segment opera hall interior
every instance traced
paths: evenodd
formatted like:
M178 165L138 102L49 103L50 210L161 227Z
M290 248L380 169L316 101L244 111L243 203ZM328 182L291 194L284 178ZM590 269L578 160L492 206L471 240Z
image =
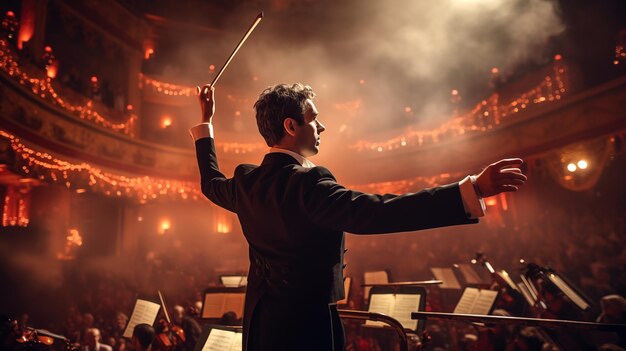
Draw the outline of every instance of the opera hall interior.
M0 350L270 350L259 346L259 308L252 314L250 292L265 284L279 290L269 276L282 273L271 257L259 261L245 214L215 205L200 178L202 140L189 135L203 120L198 88L213 82L215 101L211 143L225 177L232 177L240 164L260 165L270 150L260 131L254 104L267 86L300 82L315 90L317 154L293 166L304 174L333 170L332 185L368 194L405 194L379 197L399 199L433 195L446 183L461 190L451 205L466 204L465 183L477 201L482 197L475 175L499 159L523 158L518 170L528 177L518 191L505 191L482 199L484 214L475 225L446 225L419 231L389 230L395 234L358 235L347 227L336 274L343 279L343 299L324 303L341 317L343 349L353 351L462 350L626 350L626 2L619 0L401 0L379 1L345 0L2 0L0 6ZM317 336L308 307L317 273L281 280L288 290L303 282L289 329L303 327L285 350L310 350ZM436 210L402 210L392 215L426 223ZM281 215L302 212L300 205L275 203ZM375 196L353 194L355 206ZM282 232L286 222L261 225ZM251 189L270 198L274 188ZM390 218L371 218L371 223L393 222ZM278 236L266 242L282 247Z

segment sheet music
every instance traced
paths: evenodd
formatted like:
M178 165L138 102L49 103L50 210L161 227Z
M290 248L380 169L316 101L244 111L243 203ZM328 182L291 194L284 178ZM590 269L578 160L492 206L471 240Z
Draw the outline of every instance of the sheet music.
M411 313L419 310L419 306L420 300L420 294L395 294L395 303L391 312L390 315L399 321L402 325L405 328L413 330L416 330L417 326L417 320L411 320Z
M232 347L231 347L230 351L242 351L243 337L242 333L236 333L234 338Z
M125 330L123 336L127 338L132 338L132 334L136 325L144 323L151 325L153 325L155 321L157 315L160 308L160 305L152 302L140 299L137 300L130 318Z
M391 315L391 308L394 301L394 294L373 294L370 298L368 312L382 313L386 315ZM367 320L365 324L368 325L384 326L386 324L382 322Z
M488 315L496 299L498 292L489 290L481 290L475 302L471 312L473 314L479 314Z
M392 317L399 321L404 327L413 330L417 329L417 320L411 320L411 312L419 311L420 295L418 294L372 294L368 311L369 312L382 313ZM367 320L365 325L386 326L386 323Z
M454 313L467 314L475 314L488 315L497 296L498 292L490 290L482 290L474 288L466 288L458 303L454 310Z
M452 269L450 268L431 268L431 271L437 280L441 280L443 283L438 287L445 289L461 289L461 286Z
M521 291L521 292L524 297L526 301L530 306L534 306L536 302L533 298L531 294L526 285L522 282L518 283L518 290Z
M511 289L516 290L517 290L517 286L516 285L511 278L509 274L504 270L499 271L501 272L497 272L500 277L504 280Z
M224 298L223 293L212 293L210 294L205 294L203 307L202 314L202 318L222 318L223 312L222 313L224 302Z
M235 332L218 329L212 329L202 350L203 351L230 351L234 343L235 336L236 337Z
M223 314L223 313L231 311L236 313L237 317L240 318L243 316L243 312L245 300L245 293L224 293L224 300L222 312L220 315L220 318Z
M590 307L584 299L577 293L564 281L557 275L552 273L548 275L549 280L553 282L566 296L582 310L586 310Z
M220 279L222 284L226 287L235 287L246 286L247 284L247 276L236 276L232 275L234 276L221 276Z
M473 268L471 265L467 264L459 264L458 266L460 271L464 278L467 284L483 284L482 280L478 274Z
M468 314L472 309L473 304L479 294L478 289L470 288L466 288L455 308L453 313L457 313Z

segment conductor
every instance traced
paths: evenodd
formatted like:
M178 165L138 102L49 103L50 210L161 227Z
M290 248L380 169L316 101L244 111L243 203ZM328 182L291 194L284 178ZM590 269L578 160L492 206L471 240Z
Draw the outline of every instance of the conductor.
M214 90L209 84L197 89L202 112L201 123L189 130L194 138L203 194L214 203L237 214L249 247L250 263L244 313L243 348L248 351L293 350L344 350L344 333L335 302L344 298L343 279L344 231L359 235L402 232L478 222L478 217L484 216L484 198L504 192L516 191L527 179L519 168L523 161L517 158L503 159L488 166L478 175L467 176L459 182L400 195L386 194L368 194L348 189L339 184L328 169L315 165L306 158L319 153L321 133L325 130L314 102L315 94L311 87L298 83L278 85L265 89L254 106L259 131L270 148L260 165L238 165L232 178L225 177L219 170L211 121L215 111Z

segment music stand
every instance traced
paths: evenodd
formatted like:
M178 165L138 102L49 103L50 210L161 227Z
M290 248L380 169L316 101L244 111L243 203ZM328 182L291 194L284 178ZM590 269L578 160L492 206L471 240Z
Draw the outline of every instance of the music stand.
M223 314L230 311L235 312L238 318L242 318L245 299L245 294L246 288L244 287L231 288L225 287L206 288L203 294L202 307L200 313L200 318L212 322L217 322L222 318Z
M404 328L410 330L418 335L422 335L424 325L423 321L411 321L411 313L415 311L415 306L418 310L424 310L426 303L426 290L424 287L412 285L397 285L393 286L371 286L369 298L370 304L368 308L368 312L374 312L383 313L396 319L402 324ZM378 300L381 300L379 306L388 305L386 311L372 305L378 303ZM366 326L378 325L376 323L366 322ZM411 300L409 295L413 295L415 300Z
M235 340L235 338L241 338L242 331L242 327L225 326L213 324L206 324L203 328L194 348L194 351L202 351L205 347L209 338L214 330L220 331L222 335L221 335L220 345L210 345L209 350L229 351L234 350L238 350L242 349L235 345L240 340ZM227 345L230 337L231 338L229 348Z

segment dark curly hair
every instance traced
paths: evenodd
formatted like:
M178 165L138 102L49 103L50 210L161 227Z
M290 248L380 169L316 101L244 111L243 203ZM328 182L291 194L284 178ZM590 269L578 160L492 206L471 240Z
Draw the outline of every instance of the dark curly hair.
M267 145L271 147L277 144L283 137L285 133L283 126L285 118L290 117L296 120L299 125L304 124L304 112L306 107L305 100L312 99L316 96L311 87L300 83L290 84L280 84L267 88L260 94L259 99L255 102L254 107L256 114L257 125L260 133L266 141Z

